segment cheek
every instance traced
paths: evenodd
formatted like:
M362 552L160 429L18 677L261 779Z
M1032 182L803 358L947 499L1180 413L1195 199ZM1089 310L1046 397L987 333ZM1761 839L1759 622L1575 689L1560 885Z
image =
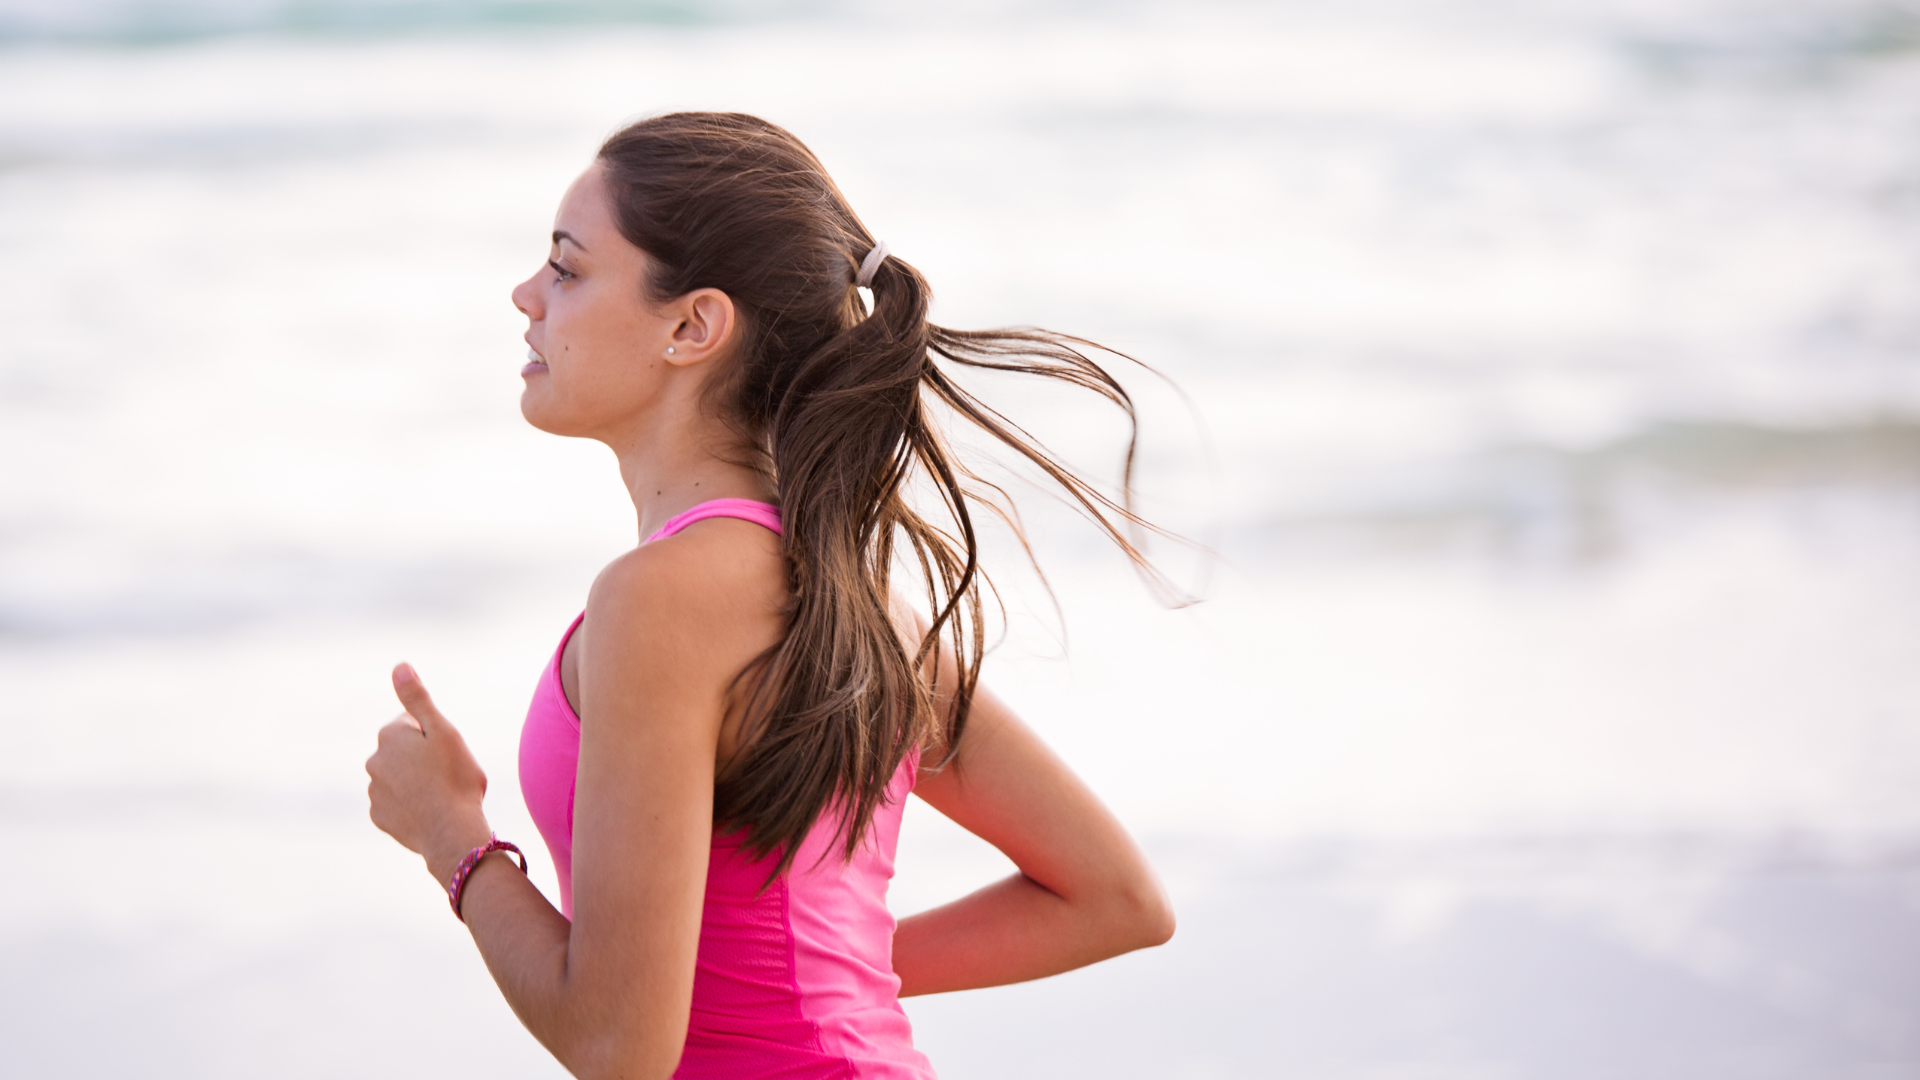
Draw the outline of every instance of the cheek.
M666 382L664 356L648 356L646 343L663 336L659 327L648 323L627 301L611 302L591 285L584 289L550 295L545 313L542 352L549 364L548 372L529 381L521 401L523 416L538 429L555 433L582 434L632 417L649 409Z
M627 350L595 348L576 339L550 338L549 371L529 379L520 400L522 415L532 426L549 433L578 436L597 432L646 412L656 400L662 387L664 363L651 363Z
M580 304L561 301L552 305L547 322L544 354L550 366L549 381L554 382L557 389L583 386L601 381L606 366L618 344L617 336L612 336L593 318L594 312L590 305L582 312Z

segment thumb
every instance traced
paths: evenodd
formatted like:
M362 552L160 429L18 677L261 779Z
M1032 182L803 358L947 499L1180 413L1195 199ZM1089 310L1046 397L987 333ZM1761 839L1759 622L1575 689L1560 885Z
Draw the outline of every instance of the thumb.
M392 681L396 694L407 713L418 722L423 733L429 737L451 729L451 725L438 710L417 674L409 664L401 663L392 670Z

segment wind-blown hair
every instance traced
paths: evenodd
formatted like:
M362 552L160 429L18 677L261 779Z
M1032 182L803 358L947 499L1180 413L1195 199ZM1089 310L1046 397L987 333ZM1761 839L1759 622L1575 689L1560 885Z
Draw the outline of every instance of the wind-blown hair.
M710 404L737 428L746 454L776 482L791 589L783 638L741 675L751 689L742 746L716 779L715 822L744 830L756 853L783 852L775 874L785 869L822 813L839 812L844 854L853 855L903 758L917 745L949 759L966 724L982 658L984 621L975 513L987 485L956 461L931 417L933 401L984 431L1052 478L1129 556L1146 565L1127 532L1142 523L1130 510L1136 415L1127 391L1087 354L1101 348L1088 341L1033 328L957 332L928 322L930 289L919 271L895 256L881 261L871 283L872 314L854 286L858 267L876 243L817 159L791 133L750 115L678 112L638 121L609 138L598 153L620 232L655 261L647 285L657 302L714 287L733 299L741 331L738 347L709 386ZM1013 424L953 381L938 362L1051 377L1100 393L1124 411L1130 426L1118 499L1109 498L1070 471ZM892 615L890 576L897 556L908 555L921 572L932 626L915 645L904 644ZM951 644L960 671L950 710L937 710L931 683L941 640ZM918 477L936 493L948 520L938 527L910 507L905 488Z

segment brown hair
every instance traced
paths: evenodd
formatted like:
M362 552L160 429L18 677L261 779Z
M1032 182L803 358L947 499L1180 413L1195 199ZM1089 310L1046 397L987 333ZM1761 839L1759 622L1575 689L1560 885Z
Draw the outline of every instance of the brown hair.
M903 758L917 745L952 752L965 726L982 656L983 604L973 508L992 487L957 462L932 420L929 398L998 439L1058 483L1137 564L1144 561L1121 527L1143 525L1130 509L1135 438L1129 435L1117 502L1071 473L1009 421L956 384L934 361L1046 376L1099 392L1135 420L1127 391L1086 354L1098 345L1034 328L960 332L928 323L929 287L919 272L898 257L885 257L871 278L872 315L855 289L855 272L876 243L814 155L794 135L757 117L727 113L675 113L638 121L609 138L598 153L621 234L656 261L648 286L658 301L710 286L732 298L743 334L729 368L709 386L716 406L739 430L750 454L776 481L792 589L783 639L748 670L755 676L746 738L716 781L716 821L747 830L749 846L763 855L780 848L783 871L818 818L838 802L846 855L854 853ZM891 616L890 572L897 555L909 552L923 573L932 626L913 651L904 646ZM937 716L930 673L943 634L961 669L951 710ZM932 483L952 528L937 527L910 508L904 487L917 474Z

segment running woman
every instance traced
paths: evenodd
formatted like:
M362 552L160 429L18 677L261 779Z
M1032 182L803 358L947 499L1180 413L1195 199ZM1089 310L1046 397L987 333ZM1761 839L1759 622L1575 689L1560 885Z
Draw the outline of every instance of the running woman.
M522 414L542 432L600 440L616 454L642 542L603 569L538 682L519 746L520 787L558 871L558 908L531 884L482 813L486 776L409 665L392 674L405 715L384 727L367 766L372 821L423 860L467 926L502 994L526 1027L573 1075L589 1078L933 1078L898 999L1037 979L1168 940L1175 924L1165 893L1139 848L1095 794L980 682L983 620L971 477L935 428L935 407L988 433L1054 478L1130 556L1129 513L1066 470L952 379L949 365L1062 378L1132 408L1084 341L1039 330L956 331L929 324L926 280L870 234L809 149L785 130L745 114L677 113L640 121L612 136L560 202L548 261L511 296L529 322ZM1006 854L1020 872L943 906L895 922L885 904L904 799L910 792ZM938 524L911 507L909 483L935 495Z

